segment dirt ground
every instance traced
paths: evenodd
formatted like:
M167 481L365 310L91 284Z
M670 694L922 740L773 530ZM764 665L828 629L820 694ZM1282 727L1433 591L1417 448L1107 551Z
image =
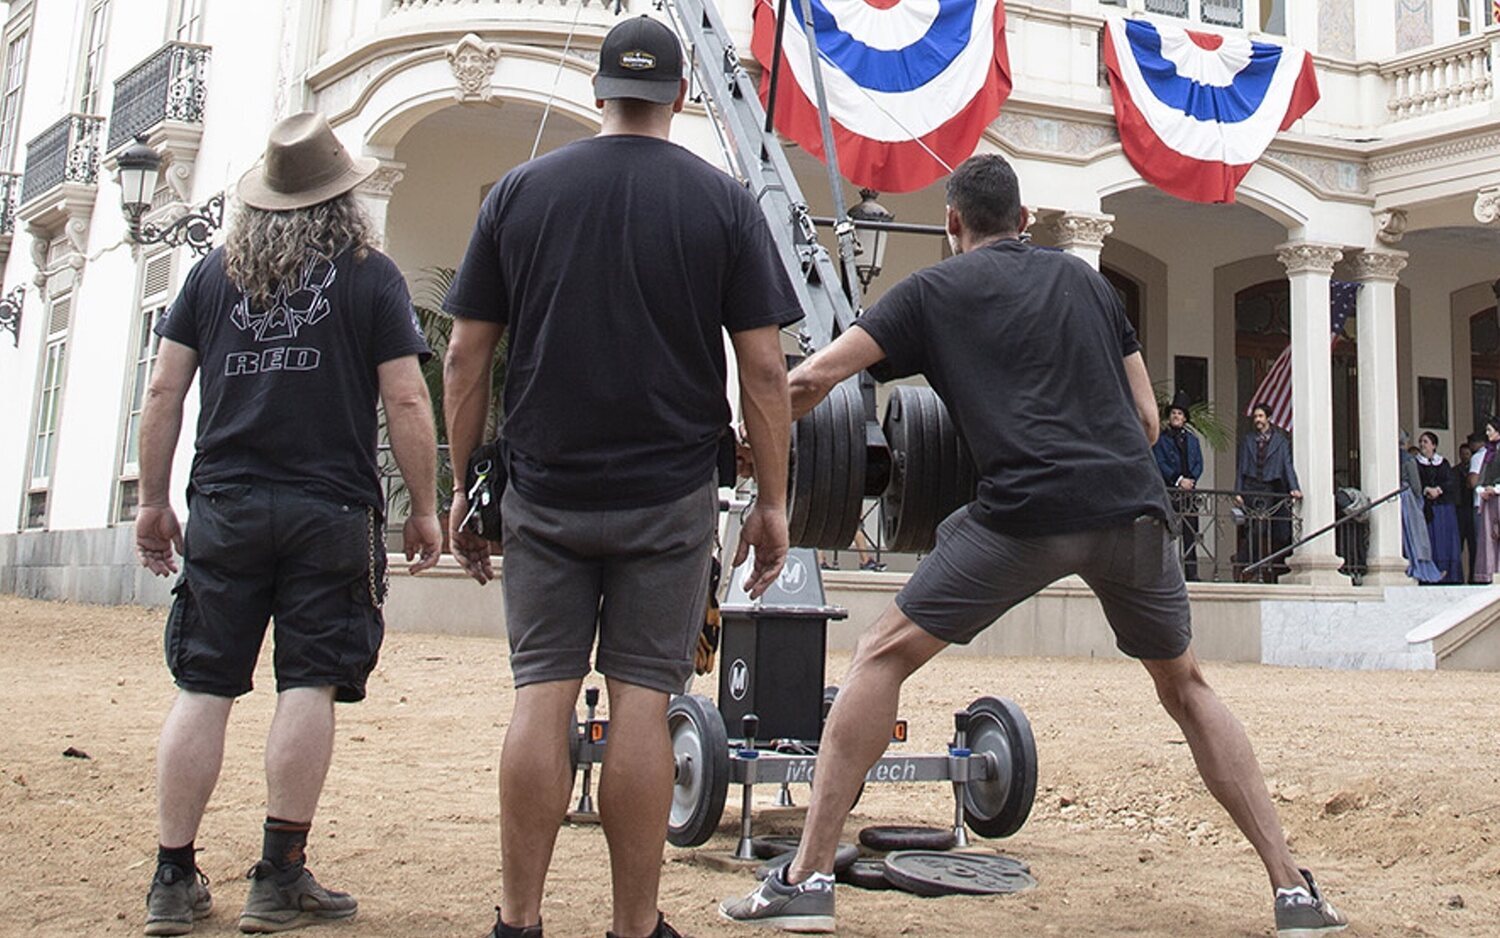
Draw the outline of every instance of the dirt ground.
M1026 860L1039 880L1037 889L1009 897L932 899L839 887L841 935L1263 936L1273 934L1269 895L1257 860L1197 781L1187 746L1154 701L1139 667L1120 661L966 659L943 657L910 685L902 705L915 751L936 751L951 731L951 712L983 693L1015 697L1034 721L1042 776L1032 818L1015 838L983 846ZM1365 936L1500 936L1500 674L1327 672L1213 664L1208 677L1249 727L1297 852L1355 923L1347 934ZM161 614L150 610L47 604L2 597L0 612L0 935L139 935L155 844L153 778L155 734L174 693L160 651ZM366 936L483 935L492 923L499 882L495 763L512 696L503 644L488 639L391 635L366 703L341 709L337 751L310 849L311 865L327 883L354 892L362 902L358 918L322 932ZM263 811L262 746L274 699L265 669L256 692L236 706L223 776L197 842L219 907L196 933L230 935L247 888L242 876L257 855ZM544 915L552 937L599 936L608 924L608 875L602 832L595 826L568 826L561 833ZM676 927L692 937L741 934L717 919L716 901L749 888L750 875L713 869L695 852L668 847L661 902ZM943 823L951 814L951 790L932 785L870 786L847 833L871 823ZM721 831L705 850L731 850L738 813L733 792ZM796 825L795 813L766 811L763 833ZM85 751L89 759L63 757L69 746ZM833 679L847 661L836 657L828 669Z

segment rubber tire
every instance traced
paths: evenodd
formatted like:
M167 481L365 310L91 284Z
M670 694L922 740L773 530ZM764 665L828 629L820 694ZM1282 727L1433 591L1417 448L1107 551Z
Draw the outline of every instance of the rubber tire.
M679 847L699 846L709 840L716 830L722 816L730 778L729 744L722 717L711 701L700 695L678 695L668 704L667 719L674 752L694 756L693 763L701 774L702 785L691 808L685 812L679 811L678 800L682 786L674 779L673 810L677 813L676 824L669 814L668 841ZM689 733L696 734L697 744L690 742Z
M1009 784L1002 804L996 808L979 804L975 796L987 782L969 782L965 789L964 812L967 825L974 833L987 838L1001 838L1013 835L1024 825L1034 802L1038 771L1035 741L1029 721L1019 706L1008 698L986 697L977 698L968 708L969 722L968 740L971 751L980 752L983 733L997 726L1004 735L1010 761L1000 763L1002 771L1009 769Z
M957 843L952 829L920 826L871 826L862 829L859 834L859 841L866 848L882 852L908 850L941 851L951 850Z

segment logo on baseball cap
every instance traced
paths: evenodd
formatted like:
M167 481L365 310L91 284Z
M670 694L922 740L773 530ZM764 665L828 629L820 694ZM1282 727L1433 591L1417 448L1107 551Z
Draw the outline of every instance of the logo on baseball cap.
M683 63L681 47L675 35L665 24L644 15L618 23L607 35L601 45L599 70L594 79L595 95L600 100L628 98L670 105L676 98L681 84Z

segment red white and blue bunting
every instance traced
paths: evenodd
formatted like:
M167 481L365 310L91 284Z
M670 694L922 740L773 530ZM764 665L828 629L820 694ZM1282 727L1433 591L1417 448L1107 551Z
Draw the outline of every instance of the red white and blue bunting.
M1236 188L1279 131L1286 130L1320 99L1312 59L1304 50L1233 36L1205 33L1133 19L1107 23L1104 52L1124 154L1144 179L1176 197L1197 202L1233 202Z
M938 179L975 151L985 127L994 119L1012 89L1005 43L1003 0L790 0L784 32L782 70L774 118L776 129L821 159L823 151L808 45L801 25L799 4L810 1L841 174L857 185L887 192L913 191ZM756 0L752 51L765 70L761 85L762 103L767 100L775 34L774 0Z

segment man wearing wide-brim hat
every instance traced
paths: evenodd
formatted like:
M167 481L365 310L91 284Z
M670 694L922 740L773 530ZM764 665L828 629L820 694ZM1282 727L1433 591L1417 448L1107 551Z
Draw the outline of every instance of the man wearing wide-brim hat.
M1181 522L1181 547L1186 581L1198 580L1196 549L1200 510L1194 492L1203 472L1203 458L1199 439L1189 425L1189 409L1192 402L1185 389L1179 389L1169 406L1166 426L1153 447L1153 454L1168 491L1170 501Z
M389 440L411 501L402 541L414 574L436 563L442 543L435 510L435 425L419 362L429 355L400 272L380 251L352 191L377 168L374 160L351 158L321 115L305 112L285 119L272 129L264 158L238 182L241 208L224 246L209 253L189 274L169 313L155 327L161 342L141 423L137 547L142 564L161 577L181 570L166 626L166 661L180 692L163 728L158 753L159 852L147 903L146 935L184 935L212 911L207 879L196 867L195 838L222 763L227 721L234 698L247 694L268 623L274 619L277 704L265 751L268 798L261 858L251 867L249 896L238 923L241 932L271 932L353 916L356 899L320 885L305 866L305 844L332 754L335 701L360 701L383 639L385 503L376 462L377 403L384 402ZM185 535L169 502L170 478L186 393L197 376L201 407L186 499L190 509Z

